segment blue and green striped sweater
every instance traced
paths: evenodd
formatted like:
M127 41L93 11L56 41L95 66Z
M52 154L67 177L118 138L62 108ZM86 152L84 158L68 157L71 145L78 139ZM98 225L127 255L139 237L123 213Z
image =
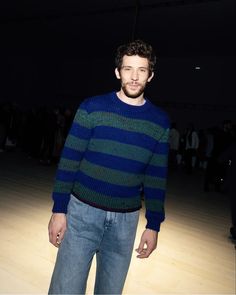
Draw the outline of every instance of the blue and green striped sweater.
M57 171L53 194L54 205L53 212L66 213L71 193L84 202L92 206L111 211L124 212L134 211L141 208L141 192L143 190L146 210L147 228L159 231L160 224L164 219L164 204L167 170L168 146L169 122L167 115L148 100L141 106L132 106L121 101L114 92L107 94L86 99L77 110L71 129L66 140Z

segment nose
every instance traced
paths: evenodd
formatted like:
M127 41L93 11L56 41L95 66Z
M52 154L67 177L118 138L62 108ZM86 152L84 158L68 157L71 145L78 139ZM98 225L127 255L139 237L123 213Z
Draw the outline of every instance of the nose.
M134 70L132 72L131 78L133 81L137 81L138 79L138 71Z

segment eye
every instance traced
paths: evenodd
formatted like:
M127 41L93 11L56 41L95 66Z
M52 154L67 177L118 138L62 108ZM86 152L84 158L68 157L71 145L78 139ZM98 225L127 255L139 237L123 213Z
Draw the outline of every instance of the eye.
M132 70L131 69L130 67L123 67L123 70L128 71Z
M140 68L140 72L145 73L147 72L147 69L145 68Z

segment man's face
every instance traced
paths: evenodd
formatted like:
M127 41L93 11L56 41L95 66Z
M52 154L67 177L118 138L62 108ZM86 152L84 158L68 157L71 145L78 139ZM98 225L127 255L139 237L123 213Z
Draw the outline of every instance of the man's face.
M116 75L117 78L121 80L121 88L126 96L130 98L137 98L144 94L143 93L147 83L150 82L153 76L153 72L150 77L149 74L149 67L148 60L147 58L143 58L137 55L130 56L124 55L122 65L120 70L119 72L117 68L115 71Z

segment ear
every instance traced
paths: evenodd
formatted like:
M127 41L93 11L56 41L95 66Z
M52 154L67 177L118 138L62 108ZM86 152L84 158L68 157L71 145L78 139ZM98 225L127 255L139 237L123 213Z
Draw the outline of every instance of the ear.
M117 79L121 79L120 74L118 68L115 68L115 74Z
M154 76L154 72L152 72L150 77L149 77L147 81L150 82Z

